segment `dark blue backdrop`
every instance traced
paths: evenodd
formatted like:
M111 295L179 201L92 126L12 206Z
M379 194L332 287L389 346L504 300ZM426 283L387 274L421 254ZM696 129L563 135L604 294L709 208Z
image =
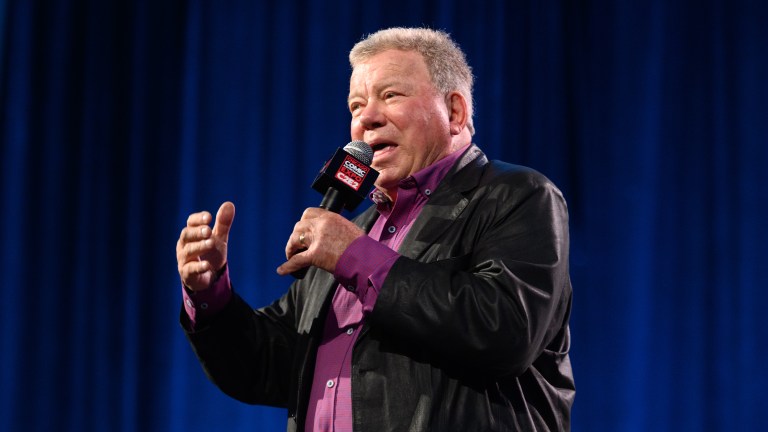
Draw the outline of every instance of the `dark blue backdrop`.
M577 386L573 431L768 431L766 389L768 265L764 244L768 244L768 5L761 1L709 0L459 2L455 1L159 1L0 1L0 222L0 431L243 431L284 429L284 410L243 405L226 397L206 381L177 323L180 304L174 246L187 214L231 199L238 207L231 243L231 272L241 294L255 306L281 295L290 280L275 276L287 234L303 209L320 201L308 186L323 159L348 140L348 49L364 34L393 25L425 25L449 31L465 50L476 74L476 142L492 157L536 167L562 187L571 211L573 285L572 354Z

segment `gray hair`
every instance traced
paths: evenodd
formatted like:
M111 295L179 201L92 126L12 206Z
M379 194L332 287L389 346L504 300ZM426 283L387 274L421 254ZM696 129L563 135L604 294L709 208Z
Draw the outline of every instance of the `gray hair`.
M471 69L466 60L465 54L446 32L424 28L406 28L396 27L378 31L369 35L354 46L349 55L349 60L353 69L359 64L384 51L391 49L406 51L415 51L421 54L425 62L433 84L438 91L446 95L450 92L457 91L466 98L468 109L468 116L467 127L471 134L475 132L473 124L473 101L472 97L473 79Z

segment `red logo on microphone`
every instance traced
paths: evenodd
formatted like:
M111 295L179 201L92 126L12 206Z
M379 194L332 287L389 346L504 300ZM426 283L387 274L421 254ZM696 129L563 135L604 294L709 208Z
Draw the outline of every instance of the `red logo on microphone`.
M370 169L369 167L349 155L345 157L345 158L334 177L346 184L356 191L359 189L365 177L368 173Z

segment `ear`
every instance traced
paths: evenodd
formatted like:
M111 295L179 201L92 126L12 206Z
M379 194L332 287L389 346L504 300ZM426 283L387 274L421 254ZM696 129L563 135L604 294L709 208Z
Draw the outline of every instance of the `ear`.
M465 97L458 92L455 91L450 93L446 97L446 104L448 109L449 119L449 128L451 135L459 135L464 129L468 120L467 103Z

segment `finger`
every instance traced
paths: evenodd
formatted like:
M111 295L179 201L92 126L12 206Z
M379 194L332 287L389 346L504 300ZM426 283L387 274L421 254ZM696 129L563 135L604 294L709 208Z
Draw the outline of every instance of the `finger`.
M302 268L307 267L311 264L310 258L308 257L306 253L302 252L294 255L287 261L279 266L276 271L281 276L290 274Z
M290 259L297 252L308 249L311 242L310 238L312 229L311 223L304 221L300 221L295 224L293 232L289 236L285 248L286 259Z
M306 209L305 209L302 215L301 220L303 221L316 218L328 212L327 210L317 207L311 207Z
M210 227L206 225L201 226L197 226L187 227L183 229L179 239L182 245L192 242L200 241L211 237L212 231Z
M189 216L187 220L187 226L192 227L202 225L207 225L211 222L212 218L211 214L206 211L201 211L203 212L194 213Z
M308 232L299 232L295 231L291 235L286 245L285 252L286 259L290 260L292 256L298 253L308 250L310 241L308 236Z
M232 225L235 214L235 205L231 202L225 202L220 207L217 213L213 231L213 235L227 239Z
M188 243L184 244L181 248L179 255L177 258L179 262L183 264L186 263L198 260L200 256L214 249L214 242L211 238L206 240Z
M188 281L191 277L198 276L207 272L212 269L211 264L207 261L192 261L180 266L179 273L183 281Z

